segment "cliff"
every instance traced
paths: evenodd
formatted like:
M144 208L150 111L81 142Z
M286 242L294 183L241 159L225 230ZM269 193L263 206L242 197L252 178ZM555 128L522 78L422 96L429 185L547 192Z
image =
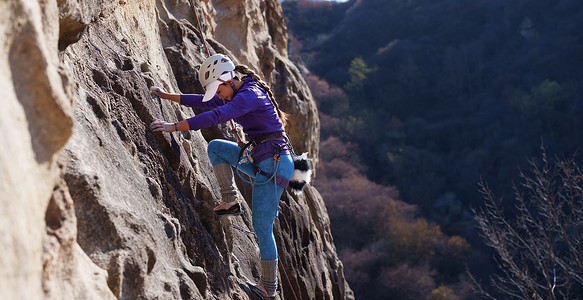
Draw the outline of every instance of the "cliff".
M203 90L196 79L198 66L207 55L203 42L204 37L211 52L226 53L237 62L251 65L271 85L282 108L294 117L287 129L297 153L306 152L318 162L319 123L315 103L299 71L287 57L287 34L278 0L222 0L191 3L186 0L71 0L43 1L9 0L0 2L0 35L4 37L0 50L0 89L4 93L0 113L0 140L3 146L0 158L0 241L4 254L0 256L0 299L256 299L244 283L258 280L258 246L251 231L250 186L240 181L239 187L247 202L243 217L217 218L211 209L219 202L220 195L206 152L207 142L214 138L229 138L222 126L195 132L154 134L147 126L156 118L173 122L187 118L199 112L151 97L148 86L159 85L172 92L199 93ZM334 246L324 202L316 189L308 186L301 195L283 194L281 201L281 213L274 225L280 259L278 299L353 299Z

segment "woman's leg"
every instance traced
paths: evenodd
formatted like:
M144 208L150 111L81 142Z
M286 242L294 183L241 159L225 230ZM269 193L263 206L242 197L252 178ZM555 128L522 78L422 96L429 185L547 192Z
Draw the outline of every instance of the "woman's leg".
M236 186L231 165L236 167L240 150L237 144L229 141L216 139L210 142L207 149L210 160L213 166L213 170L219 184L221 192L221 198L223 202L213 210L220 212L217 213L233 213L237 214L241 212L240 206L232 206L238 203ZM240 170L249 175L253 175L253 167L251 163L244 163L239 165ZM232 207L234 210L228 210Z
M269 180L265 175L257 174L253 188L252 197L252 206L253 214L252 216L253 226L257 235L260 249L261 259L268 260L273 260L277 259L277 252L273 235L273 224L278 211L279 204L279 200L284 190L280 185L277 185L272 179L269 183L261 184ZM277 171L278 175L288 179L292 178L294 169L290 155L281 156L281 161L279 162ZM269 158L259 163L258 167L265 172L272 174L274 170L274 158Z
M255 179L252 196L252 217L253 227L257 236L260 250L261 264L261 285L269 295L274 295L277 285L277 250L275 240L273 234L273 224L279 209L279 201L284 189L272 180L264 184L268 179L265 175L258 174ZM277 168L277 174L289 180L293 177L294 166L290 155L282 156ZM275 166L273 157L259 163L258 167L264 171L273 174Z
M234 167L236 167L238 159L239 153L241 149L236 143L226 140L216 139L209 142L207 150L208 155L212 165L215 166L224 163L226 163ZM254 176L253 166L250 162L239 164L239 170L250 176Z

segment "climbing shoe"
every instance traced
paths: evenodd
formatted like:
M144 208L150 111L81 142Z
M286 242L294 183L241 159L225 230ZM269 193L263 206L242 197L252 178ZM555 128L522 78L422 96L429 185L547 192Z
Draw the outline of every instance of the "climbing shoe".
M242 213L242 209L240 203L238 203L238 202L234 204L227 209L221 209L215 210L215 213L220 216L227 215L241 215Z
M254 284L247 282L248 285L251 290L252 291L262 299L267 300L274 300L275 298L275 296L268 296L264 291Z

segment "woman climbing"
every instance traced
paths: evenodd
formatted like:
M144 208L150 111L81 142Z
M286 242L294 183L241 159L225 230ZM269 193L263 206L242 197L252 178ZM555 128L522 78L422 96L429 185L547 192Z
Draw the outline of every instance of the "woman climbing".
M229 58L219 53L208 58L201 66L199 72L199 79L205 90L205 95L167 93L158 87L151 87L151 94L194 108L213 109L188 119L175 123L170 123L159 120L152 122L150 126L154 131L172 132L182 130L197 130L233 120L240 124L250 141L248 150L234 142L218 139L212 140L208 145L208 154L221 191L222 202L214 210L218 215L241 214L241 205L237 195L232 167L254 178L252 194L252 223L259 243L261 263L261 276L260 283L249 287L264 299L274 299L277 286L277 250L273 233L273 224L278 211L280 197L294 174L294 164L290 155L291 149L284 128L287 115L280 110L271 90L254 72L244 65L235 66ZM252 154L241 162L241 157L249 151ZM240 79L235 72L243 75Z

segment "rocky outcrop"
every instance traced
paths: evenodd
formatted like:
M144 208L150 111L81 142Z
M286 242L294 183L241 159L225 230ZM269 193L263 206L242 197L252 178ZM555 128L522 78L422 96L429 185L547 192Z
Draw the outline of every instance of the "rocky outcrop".
M206 152L207 140L228 136L222 127L193 132L154 134L147 125L155 119L177 121L196 114L190 109L151 97L147 87L157 85L174 92L190 93L203 92L196 79L198 66L206 56L203 37L210 52L226 53L239 62L253 67L271 84L282 107L295 118L287 128L297 152L309 152L311 157L318 157L319 125L314 101L298 70L286 56L287 35L278 1L206 1L191 7L188 0L148 1L101 0L41 1L8 0L0 3L0 31L6 38L0 50L0 59L7 68L0 69L0 88L5 92L0 121L0 137L5 149L0 155L1 244L5 250L0 259L0 288L7 299L255 299L244 282L258 280L258 248L251 229L250 186L241 182L239 188L247 201L243 217L218 219L212 211L220 196ZM274 226L279 252L280 299L352 299L352 294L343 276L342 264L337 257L323 200L312 186L299 196L284 193L281 202L281 213Z

